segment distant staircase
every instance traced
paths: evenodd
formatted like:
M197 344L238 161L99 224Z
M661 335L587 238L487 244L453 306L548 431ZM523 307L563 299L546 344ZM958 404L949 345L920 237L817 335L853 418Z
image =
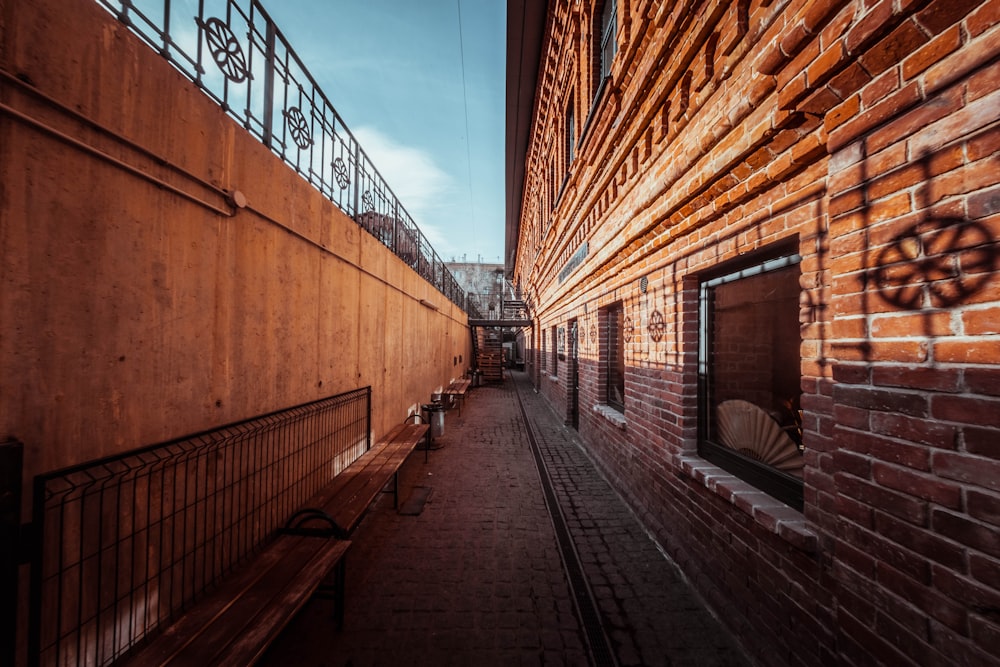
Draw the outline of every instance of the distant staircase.
M526 320L528 319L527 313L528 311L526 303L522 300L518 299L511 299L513 300L504 299L502 305L502 319L507 321Z
M502 334L499 329L480 327L475 327L473 331L473 344L477 354L477 366L482 375L483 382L503 382L502 353Z
M505 330L530 328L532 324L527 304L508 282L505 286L500 297L501 303L498 319L494 310L490 310L491 317L487 319L480 316L468 319L471 331L473 357L484 382L503 382L503 343Z

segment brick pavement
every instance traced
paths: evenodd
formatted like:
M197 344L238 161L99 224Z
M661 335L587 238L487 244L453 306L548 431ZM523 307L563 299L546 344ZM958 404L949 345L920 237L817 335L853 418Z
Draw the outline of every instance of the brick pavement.
M332 630L330 601L312 601L265 656L263 665L336 666L397 665L591 665L587 636L575 610L574 592L567 580L553 523L548 514L537 468L512 381L502 385L471 390L461 418L449 411L441 450L432 451L426 464L422 453L413 454L401 473L401 499L417 486L431 486L432 493L419 516L397 515L388 495L381 498L357 531L348 557L346 618L343 633ZM676 567L662 555L615 492L606 483L543 400L531 390L523 373L516 380L538 447L619 665L746 665L739 650L684 583Z

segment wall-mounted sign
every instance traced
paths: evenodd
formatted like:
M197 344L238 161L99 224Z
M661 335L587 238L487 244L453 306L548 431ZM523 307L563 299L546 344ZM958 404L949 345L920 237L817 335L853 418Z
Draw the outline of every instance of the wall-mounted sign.
M567 277L581 264L587 256L589 247L588 243L584 242L568 261L564 267L560 272L558 276L559 283L564 282Z

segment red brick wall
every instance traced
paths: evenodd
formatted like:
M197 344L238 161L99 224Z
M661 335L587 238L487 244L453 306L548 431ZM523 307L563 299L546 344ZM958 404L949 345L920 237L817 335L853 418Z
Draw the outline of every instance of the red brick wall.
M1000 113L1000 1L746 1L699 4L619 0L618 53L599 97L593 75L595 2L552 2L528 157L515 277L529 295L543 330L577 318L580 325L580 434L587 447L664 546L752 654L763 664L832 663L988 664L1000 653ZM800 254L799 328L805 461L803 513L783 505L698 457L698 279L723 264L783 244ZM606 408L602 309L620 300L626 313L626 408L623 420ZM574 95L577 151L565 174L551 172L563 143L568 95ZM560 411L566 409L565 373L554 383L542 372L540 388ZM580 267L566 269L571 256L586 252Z

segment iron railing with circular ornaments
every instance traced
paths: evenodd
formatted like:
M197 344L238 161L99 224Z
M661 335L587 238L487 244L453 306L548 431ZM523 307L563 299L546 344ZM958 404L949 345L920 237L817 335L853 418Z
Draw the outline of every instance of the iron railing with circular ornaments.
M465 308L465 293L410 216L258 0L96 0L101 5L172 64L307 181L418 272L458 306Z

